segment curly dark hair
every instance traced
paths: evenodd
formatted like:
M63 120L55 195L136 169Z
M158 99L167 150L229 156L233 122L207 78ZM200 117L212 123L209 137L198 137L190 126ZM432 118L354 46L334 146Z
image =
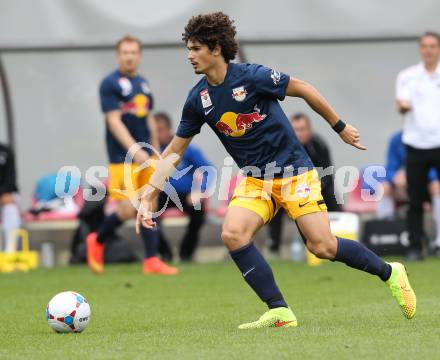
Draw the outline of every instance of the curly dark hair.
M229 18L230 17L222 12L213 12L215 13L203 14L191 17L182 34L182 39L186 44L189 40L193 41L197 41L208 46L211 51L218 45L221 47L221 52L223 57L227 63L235 58L238 51L238 44L235 38L236 32L234 24L233 26L234 21Z

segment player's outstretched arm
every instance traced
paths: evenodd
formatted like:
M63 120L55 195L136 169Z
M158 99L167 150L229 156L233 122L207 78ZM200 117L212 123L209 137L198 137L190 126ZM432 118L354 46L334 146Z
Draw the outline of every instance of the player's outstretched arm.
M344 125L340 120L339 116L327 101L313 86L306 82L295 78L290 78L286 92L286 96L299 97L305 100L312 109L319 114L329 123L331 127L337 131L344 142L353 146L361 150L366 150L366 147L360 144L360 135L357 129L349 124ZM342 128L338 129L339 125L343 126Z
M140 195L140 204L137 215L136 224L136 231L139 235L141 225L147 228L154 228L156 225L152 218L153 206L154 201L163 188L167 180L173 173L180 162L183 154L193 137L187 138L183 138L176 136L174 136L170 143L161 155L161 158L155 162L155 170L147 186L145 187Z

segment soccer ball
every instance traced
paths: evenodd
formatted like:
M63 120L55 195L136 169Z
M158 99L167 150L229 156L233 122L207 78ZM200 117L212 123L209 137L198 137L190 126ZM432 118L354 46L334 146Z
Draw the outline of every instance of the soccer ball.
M50 327L55 331L59 333L78 332L82 332L87 326L90 320L91 314L90 306L86 299L81 295L72 291L65 291L54 296L49 302L46 309L46 318Z

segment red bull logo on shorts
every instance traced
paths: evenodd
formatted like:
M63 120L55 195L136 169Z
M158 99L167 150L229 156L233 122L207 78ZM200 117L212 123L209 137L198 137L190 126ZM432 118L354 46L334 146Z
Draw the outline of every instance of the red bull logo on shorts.
M233 112L227 112L222 115L220 120L215 125L218 131L226 136L237 137L243 136L245 134L246 130L252 128L254 123L258 123L263 120L268 116L255 111L248 114L237 114Z

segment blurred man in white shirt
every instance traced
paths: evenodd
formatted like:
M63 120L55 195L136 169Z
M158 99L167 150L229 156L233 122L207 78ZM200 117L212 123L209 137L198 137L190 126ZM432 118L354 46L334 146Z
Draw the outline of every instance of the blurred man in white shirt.
M419 44L420 55L422 60L419 64L412 66L400 72L397 78L396 89L396 98L399 112L405 115L405 123L403 135L403 142L406 146L407 151L406 168L408 187L409 207L407 219L411 247L408 256L409 261L422 259L423 216L423 203L429 169L434 166L440 174L440 42L440 35L433 32L427 32L421 36ZM433 211L440 214L440 201L433 201Z

